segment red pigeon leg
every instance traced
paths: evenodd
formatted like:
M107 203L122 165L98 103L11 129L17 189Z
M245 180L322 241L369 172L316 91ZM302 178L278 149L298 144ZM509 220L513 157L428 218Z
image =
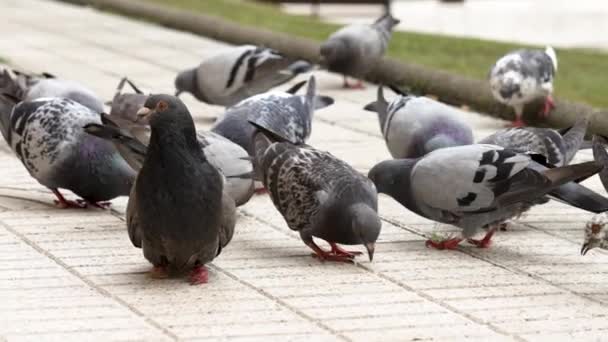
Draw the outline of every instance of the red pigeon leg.
M343 256L351 258L353 258L358 255L362 255L362 252L358 251L348 251L343 249L335 243L331 242L327 242L330 244L331 248L331 254L339 256Z
M78 208L80 209L88 207L86 203L81 203L77 201L66 200L60 192L56 189L51 189L54 194L55 194L57 198L58 199L54 201L56 205L60 208L64 209L69 208Z
M325 251L322 249L312 241L305 244L310 247L315 253L311 256L318 258L322 261L334 261L339 262L352 263L354 256L337 255L333 253L333 250L329 252Z
M156 265L150 270L149 275L150 277L156 279L161 279L168 278L168 274L167 267L162 265Z
M483 239L479 240L473 239L467 239L467 243L468 242L475 245L479 248L488 248L491 244L491 239L495 232L496 232L497 228L495 225L494 227L490 228L487 232Z
M551 95L548 95L545 100L543 107L543 109L540 114L541 114L542 117L546 118L548 117L550 113L555 107L554 101Z
M205 266L199 265L200 266L195 266L192 270L190 274L190 284L192 285L196 285L208 283L208 277L209 279L208 270Z
M452 250L457 249L459 243L464 239L460 238L449 238L451 239L447 239L440 241L436 241L430 240L430 239L425 242L426 248L431 247L440 250Z

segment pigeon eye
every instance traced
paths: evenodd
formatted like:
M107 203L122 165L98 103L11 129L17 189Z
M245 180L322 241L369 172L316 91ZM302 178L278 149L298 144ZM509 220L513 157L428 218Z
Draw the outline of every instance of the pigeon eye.
M156 112L161 112L165 111L168 107L168 106L167 102L163 101L159 101L156 106Z

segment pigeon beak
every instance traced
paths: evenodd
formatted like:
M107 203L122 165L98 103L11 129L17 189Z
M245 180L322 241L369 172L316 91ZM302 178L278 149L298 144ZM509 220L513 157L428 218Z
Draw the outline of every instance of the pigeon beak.
M584 256L590 249L588 244L586 243L584 244L583 245L581 249L581 255Z
M373 243L368 243L364 244L365 248L367 249L370 262L374 261L373 260L373 257L375 249L375 243L371 242Z
M137 115L136 122L140 122L139 121L144 119L148 116L154 112L150 109L146 107L143 107L139 109L136 114Z

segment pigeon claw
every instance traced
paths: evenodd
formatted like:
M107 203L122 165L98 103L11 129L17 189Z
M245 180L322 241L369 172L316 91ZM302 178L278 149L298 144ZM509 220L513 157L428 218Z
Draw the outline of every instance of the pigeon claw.
M164 279L169 277L167 269L165 266L155 266L149 271L149 276L154 279Z
M204 266L195 266L192 270L189 277L190 283L192 285L206 284L207 283L209 278L208 269Z
M262 188L258 188L254 189L254 193L257 195L264 195L268 193L267 189L263 187Z
M459 243L464 239L460 238L450 238L452 239L448 239L440 241L435 241L430 239L425 242L425 246L428 248L431 247L440 250L452 250L457 249Z
M346 76L344 76L343 79L343 88L346 89L365 89L365 87L362 81L363 80L358 80L356 84L350 84Z
M359 251L348 251L343 249L335 243L331 242L329 242L330 246L331 246L331 250L330 254L336 255L339 256L344 256L348 257L353 258L358 255L362 255L363 253Z
M488 248L491 244L491 239L496 230L500 227L500 225L495 227L490 228L486 234L483 239L479 240L473 239L467 239L467 242L477 246L479 248Z
M513 127L517 128L520 127L524 127L525 125L524 121L520 118L519 117L515 119L517 120L512 121L511 123L507 124L507 127Z
M325 251L318 246L314 242L306 243L315 253L311 255L316 258L323 262L326 261L330 261L350 263L354 263L354 260L356 253L352 253L344 250L336 246L341 252L336 252L332 245L332 251Z

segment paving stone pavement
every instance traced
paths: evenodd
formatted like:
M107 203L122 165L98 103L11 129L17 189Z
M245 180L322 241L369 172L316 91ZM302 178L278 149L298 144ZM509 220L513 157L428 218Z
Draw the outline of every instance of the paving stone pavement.
M593 249L585 258L579 255L583 224L592 215L554 202L535 209L496 236L492 248L481 250L466 245L457 251L437 251L424 248L424 238L434 232L456 232L451 226L439 225L411 214L391 199L381 195L380 210L384 223L373 264L364 260L356 265L321 263L310 257L310 251L287 226L266 196L258 196L240 209L235 239L210 266L210 284L190 287L183 279L155 280L146 277L150 265L127 238L124 219L126 197L113 201L113 210L57 210L52 204L53 194L33 180L4 143L0 144L0 303L0 341L44 341L121 340L352 341L451 340L484 341L603 340L608 328L608 254ZM222 43L101 12L50 1L34 0L0 0L0 55L9 58L12 65L28 70L46 71L85 83L109 100L120 77L126 74L145 88L158 92L172 92L173 77L180 68L196 65L201 58L223 47ZM336 104L316 114L311 144L343 158L363 172L389 156L379 134L377 119L360 108L375 97L375 86L363 91L342 91L340 76L318 72L320 92L336 97ZM223 110L183 96L201 127ZM472 113L463 113L479 138L501 127L500 122ZM595 177L584 184L602 192L599 180ZM579 153L578 160L590 160L589 152Z

